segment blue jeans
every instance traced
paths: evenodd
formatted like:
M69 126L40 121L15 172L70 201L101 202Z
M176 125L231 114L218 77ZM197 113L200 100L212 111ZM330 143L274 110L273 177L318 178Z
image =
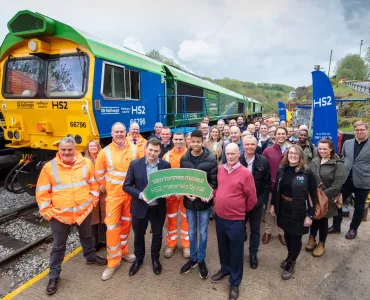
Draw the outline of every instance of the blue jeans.
M200 211L186 210L186 214L188 223L188 227L190 246L190 254L192 261L202 262L205 260L207 243L208 231L208 227L211 208L204 210ZM198 246L197 239L198 217L199 219L199 248Z

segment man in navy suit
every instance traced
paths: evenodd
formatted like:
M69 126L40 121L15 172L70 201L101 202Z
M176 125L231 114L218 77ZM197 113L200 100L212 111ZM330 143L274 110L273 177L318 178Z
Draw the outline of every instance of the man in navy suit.
M161 150L161 141L155 138L151 138L146 145L146 156L142 158L131 161L123 187L124 191L132 196L131 210L132 218L132 226L134 233L134 251L136 259L129 271L129 275L132 276L136 274L143 262L145 254L145 241L144 237L148 224L150 220L153 235L152 236L151 255L153 267L153 272L157 275L161 275L162 267L159 261L160 252L162 244L162 236L163 226L165 222L166 214L166 202L165 198L159 198L149 202L145 198L143 191L148 184L148 178L150 174L160 170L172 168L169 163L159 158Z

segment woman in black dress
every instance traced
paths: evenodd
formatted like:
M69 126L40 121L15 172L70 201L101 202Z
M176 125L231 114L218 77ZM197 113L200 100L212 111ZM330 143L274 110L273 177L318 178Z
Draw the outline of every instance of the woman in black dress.
M288 254L287 258L280 264L284 270L281 277L286 280L291 278L295 271L295 264L301 250L302 244L302 236L308 233L315 211L315 207L317 196L317 183L314 175L307 167L304 161L302 148L297 145L292 145L285 154L282 161L280 170L278 172L272 198L271 207L271 215L277 215L277 220L278 226L284 230L284 236L287 244ZM312 201L308 201L310 196Z

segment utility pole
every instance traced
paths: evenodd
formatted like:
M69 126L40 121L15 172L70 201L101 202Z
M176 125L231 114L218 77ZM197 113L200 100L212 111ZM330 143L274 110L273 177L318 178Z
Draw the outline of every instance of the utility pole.
M361 48L363 44L363 40L361 40L360 45L360 54L359 54L361 58Z
M330 72L331 64L332 56L332 52L333 52L331 48L330 59L329 63L328 76L330 80Z

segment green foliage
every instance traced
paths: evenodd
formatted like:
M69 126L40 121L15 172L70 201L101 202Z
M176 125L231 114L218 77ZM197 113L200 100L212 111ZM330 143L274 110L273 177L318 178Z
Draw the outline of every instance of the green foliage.
M165 64L175 67L179 69L184 70L184 68L178 64L171 58L169 58L161 54L160 53L158 50L153 49L152 51L146 54L149 57Z
M344 58L339 61L338 61L336 69L336 76L338 79L357 80L363 80L366 75L366 69L367 69L364 61L359 55L355 54L347 54Z

